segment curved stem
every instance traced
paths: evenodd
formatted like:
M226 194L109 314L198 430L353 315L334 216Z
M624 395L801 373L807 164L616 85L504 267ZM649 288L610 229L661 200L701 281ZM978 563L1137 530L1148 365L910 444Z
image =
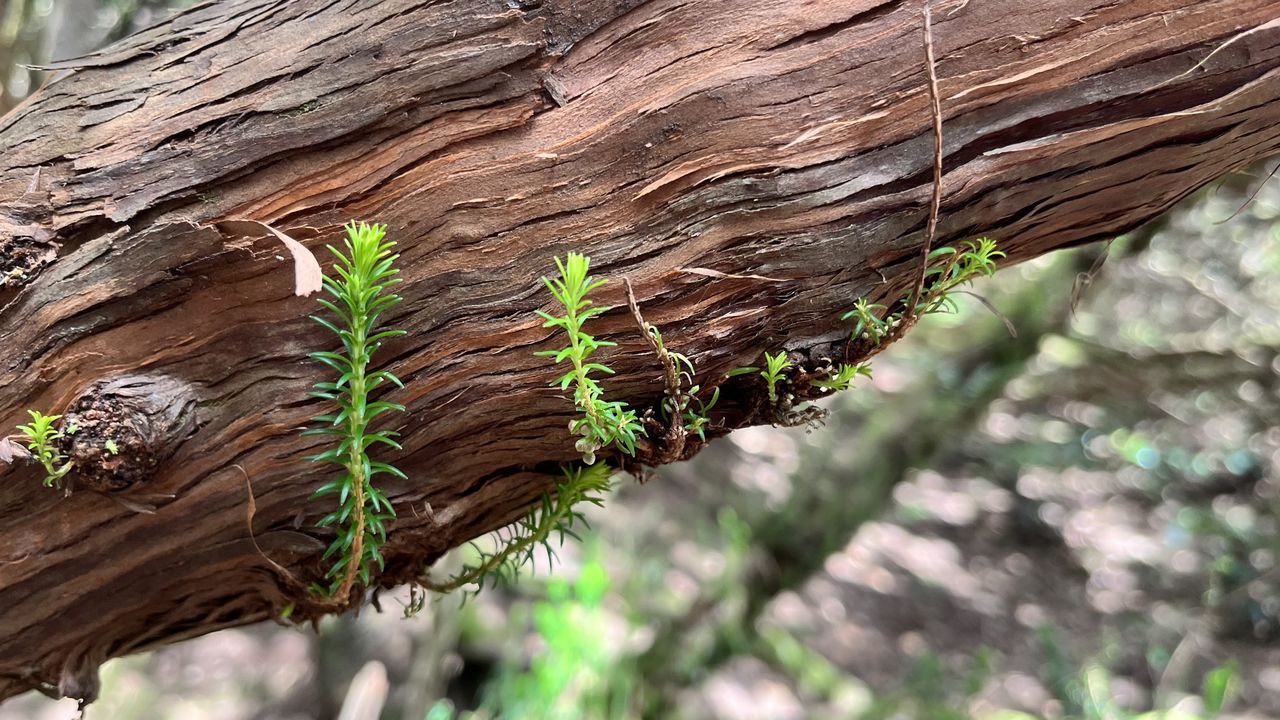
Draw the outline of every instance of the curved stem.
M466 585L476 582L487 575L513 555L537 543L544 542L572 506L572 502L566 502L561 493L557 493L556 505L550 516L543 518L536 529L528 535L506 545L484 562L453 577L441 584L436 584L426 578L419 581L420 585L430 591L445 594L455 591Z

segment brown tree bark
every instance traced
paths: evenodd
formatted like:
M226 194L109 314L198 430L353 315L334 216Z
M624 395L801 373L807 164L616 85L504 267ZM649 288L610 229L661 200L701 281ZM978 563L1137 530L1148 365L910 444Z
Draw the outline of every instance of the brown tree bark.
M31 466L0 467L0 698L32 687L82 698L96 694L96 668L104 659L275 616L300 598L278 569L317 579L328 532L314 527L326 504L307 499L326 474L304 460L316 444L297 432L321 407L304 393L326 373L304 355L331 342L307 317L315 300L293 296L291 269L275 239L245 234L244 218L272 224L318 250L351 218L387 222L403 253L404 301L388 321L408 330L381 358L408 386L389 397L408 406L398 464L412 479L384 483L397 509L383 586L410 580L448 549L518 517L573 451L570 402L546 383L558 373L532 351L556 345L532 312L549 304L537 278L568 250L590 253L601 276L632 279L647 319L663 328L668 346L694 358L705 385L779 347L812 364L843 352L840 313L861 296L880 301L913 284L928 214L933 158L920 2L897 0L460 0L455 2L230 0L205 4L97 54L53 67L66 75L0 121L0 425L15 426L29 409L89 412L110 431L124 421L140 431L125 458L83 455L103 491L50 492ZM1280 148L1280 24L1269 0L1042 0L1019 3L941 0L933 5L933 32L946 141L938 244L991 234L1015 260L1125 232L1214 178ZM599 294L618 308L596 321L597 334L611 339L609 393L643 409L661 400L661 370L626 309L620 281ZM723 387L723 430L756 420L761 388L742 377Z

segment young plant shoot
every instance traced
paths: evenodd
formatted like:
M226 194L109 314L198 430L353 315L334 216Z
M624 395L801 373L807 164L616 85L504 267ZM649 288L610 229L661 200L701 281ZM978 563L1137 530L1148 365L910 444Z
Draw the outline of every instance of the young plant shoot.
M997 268L996 260L1005 256L991 239L984 238L974 241L966 241L957 247L937 248L929 252L918 299L914 288L907 289L892 307L867 302L865 298L857 299L852 310L842 314L842 320L854 320L851 342L855 345L855 362L817 370L823 375L808 379L809 388L827 394L848 390L859 375L871 378L872 372L867 360L881 349L901 337L921 316L957 311L954 293L977 278L991 275ZM788 383L786 371L793 366L784 351L764 353L764 367L739 367L727 373L726 379L756 372L763 379L769 402L775 409L775 418L783 424L791 424L792 420L811 422L815 413L791 413L790 408L793 397L779 392L779 385ZM800 394L801 399L815 399L824 395Z
M843 314L842 320L855 320L852 336L854 340L865 340L872 346L878 346L887 338L894 341L917 319L925 315L957 311L953 293L978 278L992 275L997 268L996 261L1006 255L997 249L995 241L985 238L963 242L959 247L948 246L934 249L929 254L921 297L914 299L914 288L904 291L900 305L903 309L888 315L883 315L888 309L885 305L868 303L862 297L856 301L853 309Z
M855 379L859 376L872 377L872 371L869 365L865 363L852 365L846 363L841 365L825 379L814 379L809 382L813 386L834 392L839 392L849 389Z
M380 473L405 478L403 473L388 463L371 460L369 452L376 443L400 450L393 431L369 429L376 417L391 411L403 412L405 407L391 402L370 400L370 394L388 383L404 387L388 370L370 371L371 358L386 340L405 333L401 330L379 328L378 323L384 312L401 300L388 289L398 281L393 242L385 242L385 225L347 224L343 250L327 246L336 258L336 277L324 276L324 289L333 297L318 300L334 318L311 317L340 338L341 350L311 353L311 357L330 367L338 376L336 380L321 382L311 394L334 403L338 411L312 419L321 425L305 433L331 437L336 444L310 460L338 465L341 475L318 488L313 498L336 496L339 507L319 521L320 526L335 526L339 532L322 557L333 561L327 572L329 597L345 602L354 584L368 585L372 566L383 567L381 548L386 539L386 525L396 515L385 495L371 482Z
M61 487L63 478L73 467L72 462L68 461L55 443L63 437L63 432L56 429L53 425L62 417L58 415L47 415L35 410L27 410L32 419L30 424L18 426L17 430L26 437L27 448L32 452L34 457L44 468L46 475L43 482L46 487Z
M777 404L779 400L777 392L777 385L783 378L783 372L792 366L792 364L783 350L775 354L766 352L764 356L766 367L760 373L767 385L770 403Z
M556 299L564 307L565 315L558 317L542 311L536 311L545 321L542 327L558 327L567 334L568 345L562 349L536 352L540 356L553 357L556 363L569 362L572 367L552 384L566 390L573 386L575 406L584 414L570 422L570 432L581 437L575 445L586 464L594 463L597 451L612 446L629 455L634 455L637 437L645 433L635 414L624 402L603 400L603 388L591 376L594 372L613 374L613 370L600 363L589 362L590 357L598 348L614 346L612 342L598 340L583 330L584 321L610 310L608 306L596 306L588 298L588 293L606 283L589 276L590 258L570 251L565 261L555 258L560 277L556 279L543 277L543 281Z

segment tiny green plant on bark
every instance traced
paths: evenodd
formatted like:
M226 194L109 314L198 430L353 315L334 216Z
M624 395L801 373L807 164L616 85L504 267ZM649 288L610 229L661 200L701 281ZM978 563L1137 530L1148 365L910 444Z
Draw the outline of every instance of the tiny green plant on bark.
M995 241L986 238L973 241L966 241L959 247L943 247L932 250L929 255L930 265L925 274L926 287L920 302L916 304L914 311L917 315L956 311L954 292L978 278L992 275L997 270L997 261L1006 255L998 250Z
M896 340L921 317L929 314L955 312L957 308L953 295L978 278L991 275L997 268L997 260L1006 256L992 239L983 238L964 242L958 247L949 246L933 249L928 254L918 298L916 288L908 288L894 307L901 308L890 314L886 305L866 302L865 298L858 299L852 309L842 315L842 320L854 320L852 336L855 341L863 341L873 348Z
M839 392L849 389L856 378L862 376L869 378L873 375L869 364L864 363L858 364L843 363L825 378L812 379L809 384L815 387L834 392Z
M873 345L879 345L899 318L892 318L881 319L881 315L888 309L885 305L876 303L868 303L865 298L859 298L855 303L853 309L843 314L841 320L854 320L855 324L851 334L855 338L865 338Z
M336 404L336 412L312 419L320 426L307 430L305 434L330 436L336 444L309 459L339 466L341 475L321 486L312 496L318 498L336 496L339 507L319 521L320 526L335 526L339 532L322 557L332 562L326 574L328 596L345 601L355 583L368 584L373 566L383 567L381 548L386 539L386 524L396 516L388 499L371 481L380 473L405 477L395 466L370 459L370 449L378 443L399 450L394 431L370 429L371 423L384 412L403 412L405 407L391 402L370 400L370 394L388 383L403 387L399 380L387 370L370 371L371 358L385 341L405 331L379 327L381 316L401 299L388 290L398 281L393 242L384 241L386 226L353 223L346 226L345 251L328 246L337 261L334 267L337 277L324 276L324 288L333 299L321 298L319 302L335 319L311 317L340 338L341 350L311 353L311 357L338 373L337 379L318 383L312 395Z
M746 375L757 375L763 380L768 399L768 419L776 425L793 426L820 423L826 414L823 409L803 404L849 389L859 376L871 378L870 358L901 337L924 315L957 311L954 294L967 292L961 288L978 278L992 274L996 269L996 261L1004 256L993 241L985 238L952 247L937 248L922 254L922 267L915 286L904 291L897 302L889 306L871 303L864 298L857 300L852 310L842 314L842 319L855 321L846 361L837 365L828 360L821 361L818 367L795 366L784 351L764 353L764 367L740 367L726 373L726 379Z
M661 404L661 412L667 423L675 423L678 417L687 432L700 432L709 421L705 413L715 402L719 390L708 404L700 402L698 410L692 409L692 404L701 388L693 380L696 372L693 362L684 354L668 350L659 329L644 320L633 301L635 315L642 331L647 334L649 342L662 363L666 372L666 393Z
M645 322L645 326L652 336L659 356L669 355L673 362L676 376L674 383L670 383L661 407L664 418L669 423L681 422L685 432L705 441L705 430L711 423L709 414L718 401L720 391L718 387L712 388L710 397L704 401L699 395L702 391L702 385L695 383L696 371L692 360L682 353L668 351L658 328Z
M544 283L564 309L564 316L557 316L541 311L537 312L545 321L543 326L560 328L566 334L568 345L560 350L541 351L535 354L554 358L555 363L569 362L571 368L553 383L563 390L573 388L575 405L583 415L570 422L570 432L581 437L575 444L587 464L594 463L598 450L614 447L628 455L634 455L636 440L644 432L634 412L622 402L605 400L600 384L592 377L592 373L613 374L613 370L602 364L588 361L592 354L600 348L616 345L611 342L598 340L583 330L583 325L589 319L608 311L610 307L594 305L588 295L607 281L589 276L590 258L570 251L565 260L555 259L559 278L543 278Z
M654 418L651 410L642 418L650 427L655 452L646 459L657 464L682 458L689 435L696 435L700 441L706 441L706 430L711 424L710 412L719 399L719 387L713 387L709 398L703 399L700 395L703 387L695 381L696 371L693 361L685 354L668 350L661 332L657 327L646 321L641 312L629 278L624 278L629 307L640 331L657 357L662 367L665 388L664 397L659 407L661 422Z
M62 487L62 480L73 467L73 463L68 461L55 442L63 437L63 432L56 429L55 424L61 417L60 415L47 415L35 410L27 410L32 419L29 424L18 426L18 430L26 439L27 448L32 452L33 456L44 468L46 475L43 482L46 487Z
M474 543L475 558L456 574L441 582L422 579L419 584L425 589L439 593L448 593L465 588L472 594L500 581L513 582L522 568L531 563L538 554L544 554L549 565L557 556L553 545L562 546L566 537L580 540L577 531L589 527L581 510L583 503L601 507L610 488L613 470L603 463L562 467L562 477L557 480L554 493L545 493L540 502L529 514L497 532L498 546L491 550ZM407 615L420 610L425 598L415 595L406 609Z
M778 383L783 380L783 372L792 366L785 351L780 351L774 354L768 352L764 353L765 369L760 371L760 376L764 378L767 386L770 403L777 404L779 400L777 389Z
M698 436L700 440L706 441L705 431L711 422L709 413L714 407L719 399L720 391L718 387L713 388L709 400L703 401L697 394L702 388L698 385L693 385L689 391L691 400L683 413L683 417L686 432ZM697 407L692 407L695 402Z
M583 463L564 467L553 492L544 493L539 504L526 516L496 533L498 539L493 549L474 544L475 559L445 581L420 578L405 612L412 615L423 607L427 598L418 589L446 594L461 589L470 594L503 580L510 581L541 552L550 564L555 559L555 546L562 545L566 537L578 539L577 531L588 524L580 508L585 503L600 506L611 487L613 469L606 462L596 462L596 452L610 448L634 456L637 440L646 433L637 414L621 402L604 400L603 390L592 374L614 374L609 366L589 360L598 349L616 344L598 340L583 329L586 321L611 309L594 304L588 295L606 282L590 275L590 258L571 251L564 260L555 259L559 277L541 279L565 311L560 316L538 310L544 327L558 328L565 333L567 345L560 349L535 353L571 367L551 384L565 390L573 387L575 407L583 414L570 422L569 430L580 437L575 448L583 454ZM710 420L708 414L719 396L716 388L705 402L696 396L701 387L693 383L694 364L687 356L667 350L660 331L643 320L628 282L628 298L638 325L663 364L667 393L661 408L668 430L683 439L685 432L703 437Z
M408 616L422 609L427 597L418 590L444 594L463 589L466 594L474 594L499 581L513 581L521 570L542 552L550 564L555 558L554 542L562 545L566 537L578 538L576 527L587 525L580 508L583 503L602 505L614 471L606 462L596 462L596 452L612 448L633 456L638 438L644 431L635 413L622 402L604 400L603 390L592 374L614 374L609 366L589 360L598 349L616 344L598 339L583 330L586 321L611 309L594 304L588 295L606 282L590 276L590 258L571 251L564 260L555 259L559 277L541 279L565 311L561 317L537 310L544 327L558 328L565 333L567 345L559 350L538 351L537 356L552 357L555 363L568 363L571 367L550 385L573 390L574 405L582 414L569 422L570 432L579 437L574 447L583 454L583 464L562 467L562 476L527 515L495 533L497 543L491 548L473 542L474 558L462 570L442 581L420 578L404 611Z

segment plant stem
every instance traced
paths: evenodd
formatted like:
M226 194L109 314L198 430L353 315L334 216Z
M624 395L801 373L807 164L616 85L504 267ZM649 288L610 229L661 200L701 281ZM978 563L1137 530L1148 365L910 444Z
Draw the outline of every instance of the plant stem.
M552 531L568 513L572 506L558 492L555 507L550 518L544 518L536 530L528 535L506 545L484 562L457 575L442 584L435 584L424 578L420 583L428 590L443 594L455 591L484 577L505 562L513 555L535 544L545 542Z
M365 494L364 451L362 439L365 434L367 422L365 417L366 373L368 358L366 350L367 325L365 312L355 315L352 330L353 339L352 376L350 380L352 407L348 417L348 437L352 438L348 452L348 469L352 476L352 489L354 500L352 544L342 583L333 597L346 599L364 562L365 509Z
M583 411L589 418L593 426L603 426L603 422L598 413L590 389L591 382L583 366L584 350L581 344L580 336L581 332L581 322L578 317L576 307L566 305L566 317L569 327L569 341L573 351L571 358L575 370L577 394L581 396L578 401Z

